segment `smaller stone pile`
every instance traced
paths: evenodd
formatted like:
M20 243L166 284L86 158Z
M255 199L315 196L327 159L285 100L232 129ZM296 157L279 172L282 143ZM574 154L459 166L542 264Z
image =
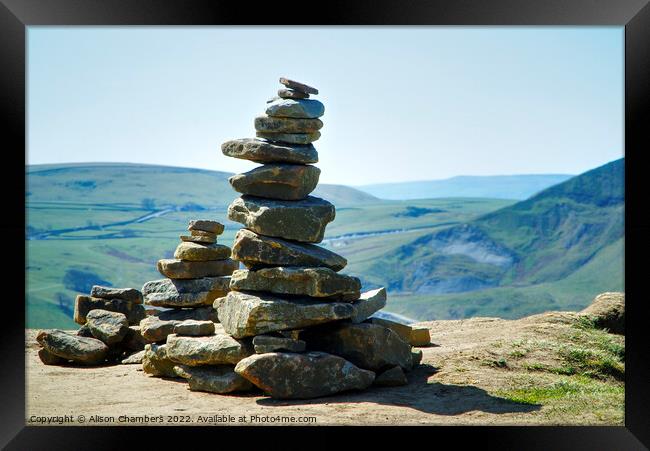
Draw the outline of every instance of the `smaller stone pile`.
M190 361L194 362L197 357L193 354L198 343L206 342L204 337L214 336L218 319L212 304L218 298L226 295L229 290L230 276L239 264L230 258L231 252L230 247L217 243L217 237L225 231L222 223L210 220L191 220L188 226L189 235L180 235L181 241L174 253L174 259L163 259L158 261L157 268L166 278L145 283L142 289L145 305L165 309L150 311L151 315L140 322L141 333L147 344L144 351L142 362L144 371L154 376L189 378L193 387L197 379L190 379L193 369L184 367L178 363ZM168 352L178 358L173 363L168 357ZM200 374L204 375L206 368L200 368ZM179 374L173 369L177 365ZM199 386L206 385L202 381ZM187 341L191 337L195 339Z
M39 351L39 357L43 363L50 365L73 363L84 365L97 365L120 362L126 359L125 364L138 357L133 357L134 353L140 352L144 349L145 341L140 333L139 323L145 316L143 297L140 291L132 288L120 288L92 286L90 296L78 295L75 301L74 320L82 326L75 335L58 329L41 331L36 338L42 347Z

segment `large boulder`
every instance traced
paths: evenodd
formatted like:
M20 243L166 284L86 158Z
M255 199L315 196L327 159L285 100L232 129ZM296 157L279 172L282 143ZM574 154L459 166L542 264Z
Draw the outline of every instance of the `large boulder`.
M197 337L180 336L173 334L167 337L167 354L169 358L178 363L191 366L212 365L235 364L242 359L254 353L251 343L248 341L237 340L229 335L225 334L218 334L209 336Z
M371 371L367 371L359 368L343 358L320 352L310 352L305 354L291 353L275 353L257 354L242 360L235 366L235 371L274 398L283 399L306 399L329 395L348 390L361 390L370 386L374 380L375 374Z
M142 367L144 372L156 377L162 377L175 378L179 376L174 372L174 367L177 363L170 360L167 355L167 345L147 344L145 347L142 359Z
M319 119L301 119L265 116L259 116L255 118L254 123L255 129L262 132L281 133L310 133L321 129L324 123Z
M121 299L103 299L82 295L78 295L75 300L74 315L74 321L83 326L86 322L86 317L89 312L96 309L100 309L124 314L131 325L137 325L145 316L145 307L141 304L135 304L132 302Z
M232 291L218 304L217 310L219 318L226 332L236 338L254 336L276 331L296 329L349 318L352 314L353 308L349 303L329 302L319 302L312 299L298 298L288 300L265 294L256 294Z
M353 304L354 312L350 320L354 323L360 323L370 317L371 315L385 307L387 298L386 291L384 287L363 293Z
M131 302L135 304L141 304L143 301L143 295L139 290L132 288L122 288L106 287L97 285L93 285L91 291L90 296L95 298L108 299L119 299Z
M153 343L164 342L168 335L172 334L176 325L180 323L180 321L170 320L162 320L156 316L149 316L140 322L140 332L142 336L147 343Z
M228 141L221 145L222 153L227 156L252 161L259 163L282 163L305 164L312 164L318 162L318 154L313 145L294 145L279 143L271 143L265 140L245 138Z
M42 331L36 337L37 342L49 353L64 359L87 365L96 365L104 362L109 349L107 345L100 340L94 338L82 337L70 334L55 328L54 330Z
M306 329L300 334L300 338L307 342L307 350L321 351L341 356L361 368L377 372L381 372L397 365L408 371L412 369L413 363L410 345L401 339L396 333L389 329L378 325L366 323L357 324L345 323Z
M297 295L313 297L327 300L352 301L358 299L354 305L366 305L369 301L360 299L359 300L361 284L358 278L337 273L328 268L320 267L274 267L255 270L238 270L232 273L230 288L237 291L263 291L283 295ZM384 306L385 304L385 289L384 291Z
M174 308L193 307L208 305L212 305L215 299L226 295L229 290L230 276L220 276L216 277L207 277L196 279L177 279L173 280L168 278L148 282L143 285L143 293L145 297L145 304L154 306Z
M246 229L240 229L236 235L232 250L234 259L242 262L250 269L257 269L272 266L311 266L316 267L320 266L329 268L338 272L346 266L347 260L341 256L324 248L314 245L293 242L277 238L266 237Z
M586 317L592 320L596 327L607 329L612 333L621 334L625 334L625 293L621 292L605 292L596 296L590 305L586 308L579 312L579 315Z
M129 330L129 325L125 315L121 313L98 309L96 309L89 312L86 318L88 326L94 337L109 345L115 344L121 342L125 337Z
M198 391L222 394L234 392L250 391L254 385L238 374L234 372L233 366L224 365L216 366L205 366L195 367L184 365L177 365L173 368L177 375L188 380L189 388L192 391Z
M184 241L179 244L175 250L174 257L176 259L187 261L199 261L199 262L215 260L223 260L229 258L231 254L231 249L227 246L215 243L213 244L205 245L200 243L188 242Z
M311 99L279 99L268 104L265 112L268 116L277 117L304 118L316 118L321 117L324 113L324 106L320 101Z
M238 268L238 263L230 259L200 262L198 261L183 261L175 259L160 259L157 264L157 268L160 273L171 279L191 279L209 277L213 277L230 275L234 270Z
M309 243L318 243L322 241L327 224L335 219L335 206L322 199L310 196L300 201L290 201L272 200L245 195L233 200L228 209L228 218L233 221L238 222L258 234Z
M230 176L229 181L234 190L240 193L261 197L285 200L298 200L306 198L317 186L321 169L314 166L308 165L280 164L266 164L245 173Z

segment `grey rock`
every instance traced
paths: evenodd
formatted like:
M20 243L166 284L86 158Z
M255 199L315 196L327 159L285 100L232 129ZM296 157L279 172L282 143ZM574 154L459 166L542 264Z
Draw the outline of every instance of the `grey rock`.
M317 140L321 137L321 133L318 131L307 133L282 133L258 131L256 133L257 138L262 138L272 142L286 143L291 144L310 144Z
M273 266L299 266L326 267L338 272L346 266L347 261L344 257L319 246L288 241L282 239L263 236L246 229L240 229L236 235L232 251L233 258L244 263L247 268L252 269Z
M319 267L275 267L271 268L263 268L255 271L249 270L237 270L232 274L230 286L232 290L241 291L264 291L282 295L296 295L320 298L324 300L337 300L347 302L359 299L361 284L358 278L336 273L329 268ZM358 310L355 306L354 314L358 316ZM361 301L357 301L353 306L357 305Z
M276 331L296 329L349 318L352 313L352 307L349 303L321 302L302 298L287 300L265 294L254 295L246 293L231 291L218 307L218 316L226 332L236 338L254 336Z
M87 324L94 337L109 345L121 342L129 331L129 325L126 317L124 314L100 309L96 309L89 312L86 318Z
M83 337L95 338L94 337L88 325L84 323L79 329L76 333L76 335Z
M204 236L198 235L197 236L193 235L180 235L179 238L182 242L189 242L203 244L213 244L217 242L216 235L212 236L208 235Z
M285 77L280 77L280 83L290 89L308 94L313 94L317 95L319 93L318 89L312 87L308 85L292 80Z
M218 322L217 311L211 306L202 306L204 307L175 309L157 311L153 315L164 321L183 321L188 319L199 320L197 321L209 320L214 322Z
M234 392L250 391L254 386L246 379L234 372L233 366L222 365L218 366L209 366L193 367L185 365L177 365L174 369L177 375L188 380L189 388L192 391L198 391L222 394Z
M280 337L269 335L259 335L254 337L252 342L254 347L255 353L260 354L278 351L299 352L303 352L306 348L306 344L303 340L298 340L286 337Z
M36 340L46 351L63 359L72 361L88 365L94 365L102 363L106 358L108 351L108 346L100 340L94 338L82 337L64 332L55 328L54 330L42 331L37 335Z
M397 365L377 375L374 381L373 385L380 386L402 386L408 384L407 378L404 372L401 367Z
M232 274L233 271L238 268L238 263L230 259L201 262L191 262L174 259L163 259L158 261L157 268L160 273L169 278L174 279L191 279L209 277L224 276Z
M185 261L204 261L221 260L229 258L232 250L227 246L219 244L213 244L207 245L191 242L181 242L177 247L174 254L174 258Z
M276 143L271 143L264 140L244 138L235 140L228 141L222 144L221 148L224 155L236 158L243 159L260 163L275 163L312 164L318 162L318 154L313 145L291 145Z
M256 131L275 133L300 133L298 134L311 133L320 130L324 123L319 119L301 119L263 116L259 116L254 119L254 124Z
M429 346L431 343L430 336L430 332L427 327L405 324L385 318L380 318L372 317L370 322L389 328L399 335L403 340L413 346Z
M178 377L174 369L176 363L170 360L167 355L167 345L147 344L145 347L144 354L142 360L142 367L144 372L156 377L161 377L176 378Z
M140 321L140 332L142 336L147 343L153 343L164 342L168 335L172 334L176 325L180 323L179 321L169 320L165 321L156 316L150 316Z
M200 231L209 232L218 235L222 234L224 230L224 225L217 221L209 220L189 220L188 230L191 231L197 230Z
M322 241L327 224L335 219L335 206L320 198L309 196L303 200L291 201L272 200L245 195L233 200L228 209L228 218L233 221L238 222L258 234L303 242L317 243Z
M192 336L206 336L214 334L215 330L215 324L211 321L205 321L187 320L180 323L176 324L172 332L177 335Z
M175 308L192 307L211 305L216 298L226 295L229 290L230 276L221 276L217 277L207 277L195 279L171 279L167 278L148 282L143 286L143 292L145 296L145 304L154 306Z
M122 346L127 350L134 351L141 351L147 343L146 339L141 334L140 326L130 326L129 329L122 342Z
M140 320L145 317L145 307L141 304L135 304L129 301L118 299L105 299L95 298L83 295L78 295L75 300L74 317L75 322L82 325L86 323L87 314L91 311L96 309L100 309L124 314L127 318L128 324L138 324Z
M189 337L172 334L167 337L167 354L169 358L178 363L191 366L210 365L235 364L240 360L250 355L254 352L251 344L247 341L237 340L229 335L223 334L219 334L201 337Z
M300 99L305 99L310 97L311 96L307 93L306 93L292 89L285 88L283 89L279 89L277 94L279 98Z
M354 309L354 313L351 318L352 323L361 323L376 312L385 307L387 297L385 288L381 286L381 288L363 293L356 302L353 303Z
M108 299L120 299L131 302L135 304L142 304L143 300L142 294L139 290L132 288L117 288L94 285L91 290L90 296L95 298Z
M231 176L229 181L234 190L240 193L266 198L286 200L300 200L308 196L317 186L321 169L314 166L308 165L282 164L266 164L245 173Z
M268 116L279 117L302 118L317 118L323 116L325 110L324 106L320 101L311 99L279 99L268 104L265 112Z
M366 323L358 324L341 323L324 327L305 329L299 337L307 343L308 350L312 350L326 352L343 357L361 368L377 372L381 372L397 365L408 371L412 368L411 346L400 338L396 333L389 329L378 325Z
M145 352L144 348L143 350L134 353L130 355L121 361L122 364L142 364L144 358Z
M60 365L64 364L68 362L68 360L51 353L46 348L41 348L38 352L38 356L42 363L46 365Z
M421 363L423 356L423 352L421 349L417 349L413 350L413 348L411 352L412 357L413 365L418 365Z
M375 374L371 371L367 371L359 368L343 358L320 352L299 353L275 353L257 354L242 360L235 366L235 372L239 374L251 382L273 398L282 399L306 399L329 395L349 390L361 390L370 386L374 380Z

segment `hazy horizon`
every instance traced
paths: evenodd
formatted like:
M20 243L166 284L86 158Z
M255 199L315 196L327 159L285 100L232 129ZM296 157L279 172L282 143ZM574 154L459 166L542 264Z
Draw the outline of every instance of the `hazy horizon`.
M323 137L314 143L319 152L322 183L352 186L442 180L460 176L575 175L623 157L623 27L48 27L29 26L28 31L27 103L28 129L26 164L100 163L123 162L194 168L236 173L252 169L252 163L223 156L219 144L229 139L254 136L253 120L279 88L278 78L283 75L316 86L322 94L314 97L325 103Z

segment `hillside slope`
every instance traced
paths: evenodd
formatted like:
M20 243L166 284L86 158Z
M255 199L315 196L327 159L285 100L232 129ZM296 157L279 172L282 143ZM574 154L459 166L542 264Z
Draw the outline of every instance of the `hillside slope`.
M383 280L389 288L404 295L396 312L422 318L432 318L433 306L424 317L421 308L438 301L453 299L455 305L464 300L479 304L478 314L488 314L484 309L487 305L505 301L515 312L518 295L535 292L537 296L527 300L528 304L536 302L545 309L568 306L564 301L552 306L558 300L550 292L538 289L543 286L550 290L550 284L571 281L569 277L589 266L599 271L588 271L595 285L576 282L584 289L578 294L589 299L599 290L622 290L622 258L613 258L612 254L622 256L624 229L624 158L587 172L543 191L529 199L479 217L471 221L427 234L401 247L373 268L374 273L386 274ZM539 297L542 293L546 300L542 303ZM525 314L535 313L535 310L525 310ZM503 298L506 287L509 294ZM412 307L407 306L412 299Z

